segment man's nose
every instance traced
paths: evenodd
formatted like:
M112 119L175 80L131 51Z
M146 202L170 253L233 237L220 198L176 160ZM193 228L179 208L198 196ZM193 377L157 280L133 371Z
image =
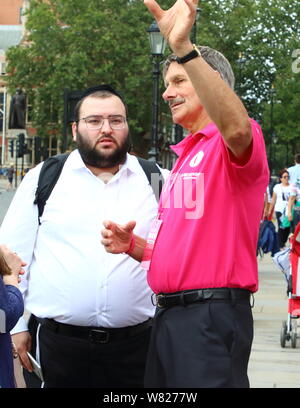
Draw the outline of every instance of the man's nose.
M101 129L100 128L101 133L103 133L107 134L112 133L112 129L110 125L109 120L108 118L104 118L103 121L103 123Z
M172 88L170 84L165 90L162 95L163 99L166 101L167 101L176 97L176 93L173 87Z

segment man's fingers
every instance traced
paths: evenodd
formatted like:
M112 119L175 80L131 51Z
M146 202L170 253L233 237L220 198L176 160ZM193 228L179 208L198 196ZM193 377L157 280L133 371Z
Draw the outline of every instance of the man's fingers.
M197 7L198 1L196 0L184 0L186 4L192 12L196 10L196 5Z
M112 227L113 222L112 224L112 222L108 220L104 220L103 223L103 224L106 229L111 229Z
M199 2L199 0L185 0L186 2L190 2L195 5L197 6Z
M102 239L101 242L101 244L105 246L106 247L112 244L112 240L110 239Z
M118 234L124 232L131 233L134 228L136 224L136 222L134 221L129 221L127 224L123 225L119 225L110 221L107 220L103 221L103 223L104 227L106 228L102 230L101 233L104 238L112 236L114 232Z
M23 353L19 353L19 355L21 362L22 366L28 370L30 372L34 371L31 363L27 354L27 352L21 352Z
M110 238L112 235L112 231L107 229L103 229L101 232L102 237L105 238Z
M154 18L159 20L163 16L164 12L161 8L157 3L155 0L144 0L144 3L146 7L147 7L149 11L153 16Z
M126 224L125 224L123 228L124 228L125 232L131 233L135 227L136 226L136 222L134 221L130 221Z

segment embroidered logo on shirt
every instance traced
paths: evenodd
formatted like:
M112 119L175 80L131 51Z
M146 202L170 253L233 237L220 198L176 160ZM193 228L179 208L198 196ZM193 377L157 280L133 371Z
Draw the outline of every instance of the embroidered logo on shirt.
M198 166L201 161L202 160L204 156L204 152L203 151L199 151L191 160L189 164L191 166L189 167L194 167Z
M168 180L167 187L164 187L161 203L161 207L163 208L184 209L185 219L200 219L204 213L204 173L190 172L192 173L173 173Z

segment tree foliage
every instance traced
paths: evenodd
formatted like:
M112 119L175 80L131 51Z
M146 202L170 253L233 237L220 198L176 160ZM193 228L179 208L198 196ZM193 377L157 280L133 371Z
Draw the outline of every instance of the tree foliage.
M31 0L27 16L28 39L25 44L11 48L8 52L8 82L11 93L21 86L33 102L33 123L41 136L53 131L61 134L63 111L63 89L78 90L100 83L111 83L123 93L128 104L131 133L135 145L142 149L145 141L141 135L150 130L152 90L151 63L149 45L146 31L153 19L141 0L89 0L85 2L76 0ZM292 154L300 150L299 131L300 87L299 82L300 74L292 71L293 51L299 48L300 29L299 25L300 3L287 0L208 0L199 3L201 10L200 18L197 24L197 43L210 46L219 50L229 59L235 72L237 81L236 90L244 102L250 114L262 124L272 166L278 168L291 163ZM167 119L167 133L171 128L171 121L166 105L161 104L160 110ZM158 1L163 8L170 6L175 0ZM272 83L276 92L272 97Z
M72 90L81 90L98 83L110 83L124 94L129 110L129 117L133 136L137 137L148 128L151 106L151 64L149 57L149 46L146 30L152 21L142 1L107 0L90 0L86 2L74 0L50 0L46 2L39 0L32 0L27 15L27 25L28 35L26 44L11 48L7 54L8 60L9 85L11 92L17 87L22 87L33 102L33 124L37 129L39 135L44 136L51 130L60 133L63 114L63 92L65 88Z

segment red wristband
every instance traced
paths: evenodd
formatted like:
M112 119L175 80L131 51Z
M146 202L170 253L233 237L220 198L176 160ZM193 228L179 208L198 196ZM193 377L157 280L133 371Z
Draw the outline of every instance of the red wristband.
M133 250L135 246L135 238L133 234L132 235L130 245L128 249L125 253L128 254L130 254Z

